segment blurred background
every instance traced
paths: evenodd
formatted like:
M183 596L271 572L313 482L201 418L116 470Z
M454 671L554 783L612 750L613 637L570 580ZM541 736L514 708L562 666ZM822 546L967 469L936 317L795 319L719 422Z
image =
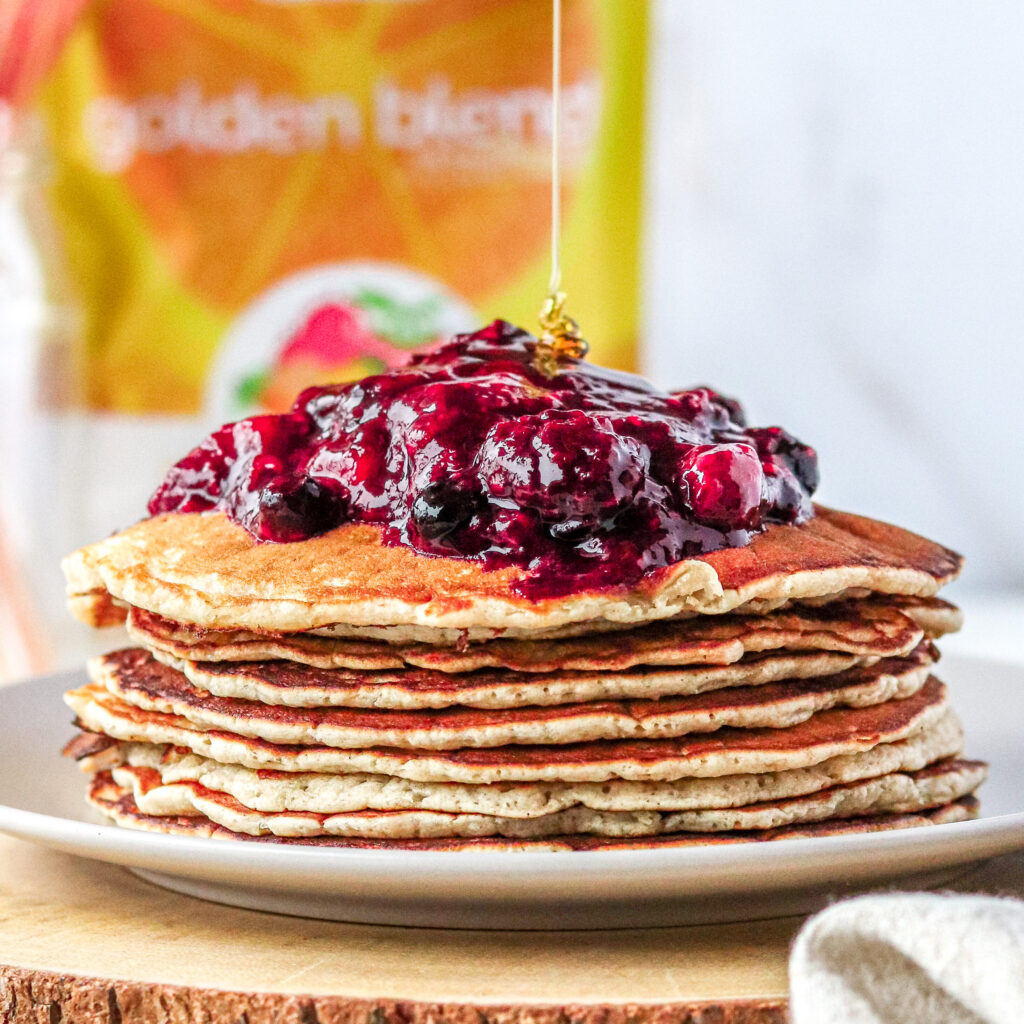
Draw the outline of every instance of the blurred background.
M780 422L819 450L822 474L820 501L903 524L967 554L968 568L948 594L967 611L967 626L945 648L1019 659L1024 626L1024 475L1017 469L1019 440L1024 433L1024 192L1024 6L1011 0L983 0L972 5L930 0L780 0L776 2L668 2L653 5L644 368L668 384L707 380L742 397L754 422Z
M279 410L306 383L364 375L402 360L410 350L499 314L533 328L546 283L550 133L550 3L546 0L293 0L52 0L46 5L16 0L0 9L0 657L0 675L74 664L91 640L64 612L59 556L137 519L166 467L216 424L256 410ZM599 362L642 369L669 389L705 382L743 399L753 422L781 423L820 451L823 501L901 523L966 552L970 569L953 594L970 612L961 648L1010 658L1024 629L1024 546L1017 536L1024 486L1015 455L1023 429L1024 323L1024 8L1014 0L866 1L564 0L564 284Z

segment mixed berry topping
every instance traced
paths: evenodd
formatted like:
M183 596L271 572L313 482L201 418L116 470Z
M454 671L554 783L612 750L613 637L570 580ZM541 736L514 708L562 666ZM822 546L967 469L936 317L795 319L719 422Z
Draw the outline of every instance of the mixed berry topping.
M639 377L567 358L552 378L535 366L536 337L500 319L474 334L461 336L399 368L349 384L306 389L287 414L257 416L222 427L173 467L149 503L149 514L220 509L260 541L292 543L349 522L379 526L385 545L406 545L421 553L473 559L489 569L516 565L528 572L515 589L526 597L558 596L582 589L629 587L649 571L693 555L746 544L770 523L800 523L812 514L811 496L818 482L816 453L780 428L747 429L740 405L704 387L669 395Z

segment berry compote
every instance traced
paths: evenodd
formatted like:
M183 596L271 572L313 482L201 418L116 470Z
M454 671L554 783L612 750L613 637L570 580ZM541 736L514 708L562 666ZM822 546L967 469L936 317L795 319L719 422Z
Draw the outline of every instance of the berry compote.
M649 571L693 555L746 544L770 523L797 523L809 518L818 477L815 452L780 428L747 429L740 405L704 387L669 395L638 377L566 358L551 378L535 366L536 337L500 319L474 334L462 335L400 368L348 384L306 389L287 414L257 416L221 427L174 467L148 504L150 514L220 509L260 541L291 542L317 535L347 522L379 526L385 545L405 545L421 553L473 559L489 569L516 565L527 571L516 591L533 599L586 589L630 586Z

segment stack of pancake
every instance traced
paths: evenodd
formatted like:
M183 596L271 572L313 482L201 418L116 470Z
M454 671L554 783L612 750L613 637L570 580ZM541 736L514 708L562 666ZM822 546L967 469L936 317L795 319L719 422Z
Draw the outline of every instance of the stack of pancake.
M159 515L74 554L65 563L72 611L95 626L124 618L136 646L92 661L91 683L66 695L81 731L66 748L92 776L89 800L103 813L124 826L167 833L327 845L445 849L579 850L759 840L927 825L971 818L985 765L961 758L962 730L935 671L937 638L959 626L959 612L934 595L960 570L959 556L911 533L871 520L822 508L800 526L771 526L749 544L682 561L651 574L629 592L596 590L531 601L511 589L525 569L483 570L471 561L423 556L404 546L385 546L372 526L349 525L295 544L260 544L220 512Z

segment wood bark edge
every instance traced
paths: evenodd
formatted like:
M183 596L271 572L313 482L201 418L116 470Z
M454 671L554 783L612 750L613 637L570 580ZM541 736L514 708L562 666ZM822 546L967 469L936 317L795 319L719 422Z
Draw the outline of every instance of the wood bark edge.
M784 1024L788 1018L785 999L747 999L726 1002L642 1003L614 1005L547 1004L483 1005L347 998L343 996L235 992L161 984L74 976L0 965L0 1021L4 1024L233 1024L437 1024L442 1021L454 1024L727 1024Z

